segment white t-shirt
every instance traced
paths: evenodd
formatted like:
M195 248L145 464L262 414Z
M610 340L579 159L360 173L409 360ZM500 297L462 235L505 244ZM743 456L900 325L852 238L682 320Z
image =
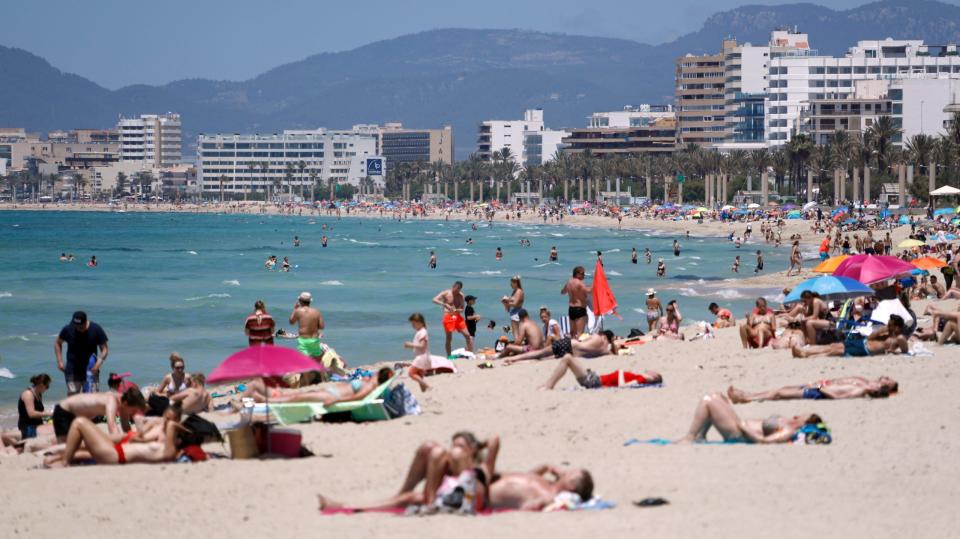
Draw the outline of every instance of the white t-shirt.
M554 334L553 329L555 326L557 329L557 333L562 336L562 330L560 329L560 325L556 319L550 319L546 324L545 322L543 329L544 333L544 337L549 337Z
M425 370L432 368L432 362L429 350L429 340L428 333L426 328L422 328L415 333L413 340L414 348L413 348L415 356L412 365L420 369Z

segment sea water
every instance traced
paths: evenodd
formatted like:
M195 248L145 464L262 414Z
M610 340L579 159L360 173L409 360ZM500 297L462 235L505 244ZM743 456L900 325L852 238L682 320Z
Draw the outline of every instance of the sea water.
M9 410L33 373L47 372L55 379L48 401L62 397L65 388L52 351L54 339L75 310L83 310L108 333L110 353L100 380L105 384L107 372L131 372L137 384L157 383L169 369L168 356L174 350L185 356L188 371L208 372L220 361L248 344L242 327L256 300L263 299L280 329L297 330L286 323L299 292L310 291L326 322L325 338L352 366L408 358L410 352L401 345L414 334L406 318L415 311L426 315L433 353L444 353L440 309L430 300L457 280L464 281L464 293L477 296L476 312L482 316L477 335L477 346L491 346L508 319L499 299L510 292L509 277L520 275L532 317L543 304L558 317L566 313L566 298L559 292L575 265L585 265L590 283L598 249L602 251L606 275L618 301L622 320L607 316L606 327L624 335L632 327L646 328L642 314L647 287L657 287L664 302L676 298L687 321L712 319L705 307L714 301L742 316L759 292L739 289L729 268L735 255L742 255L741 275L753 273L755 249L763 249L768 272L786 267L788 250L750 243L738 250L724 238L696 237L697 224L690 222L691 238L681 238L682 256L673 256L673 236L647 231L495 222L494 226L456 221L432 221L221 214L2 211L0 219L0 365L17 373L17 380L0 379L0 408ZM288 273L263 268L268 256L288 257L293 269ZM657 258L667 262L667 278L656 278ZM58 262L61 252L75 254L75 263ZM551 245L559 250L559 263L548 262ZM430 251L437 253L438 268L428 269ZM653 264L645 264L643 248L653 250ZM630 263L630 248L638 248L639 264ZM495 248L502 247L503 260L495 261ZM496 321L497 331L485 329L489 320ZM328 248L320 246L323 234L329 237ZM100 266L86 266L94 254ZM301 238L301 247L292 246L295 234ZM279 345L294 346L295 341L277 340ZM454 347L463 346L463 338L455 336ZM530 247L520 246L520 239L529 239Z

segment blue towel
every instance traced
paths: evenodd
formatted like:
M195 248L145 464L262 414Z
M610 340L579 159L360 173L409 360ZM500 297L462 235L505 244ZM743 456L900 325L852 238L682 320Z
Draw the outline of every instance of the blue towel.
M656 438L644 440L640 440L636 438L628 439L624 444L624 446L638 445L640 444L655 445L670 445L676 443L675 441L660 438ZM751 443L744 440L725 440L723 441L710 441L698 442L698 444L715 445L742 444Z

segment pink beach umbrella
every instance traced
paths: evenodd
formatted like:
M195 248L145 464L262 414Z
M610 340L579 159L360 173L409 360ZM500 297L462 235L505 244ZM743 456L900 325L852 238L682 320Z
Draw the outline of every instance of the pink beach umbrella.
M271 377L319 370L320 366L315 360L292 349L269 345L253 346L235 353L226 359L210 373L207 381L212 383L232 381L263 377Z
M834 276L842 276L852 278L862 283L869 284L901 276L909 275L916 267L895 257L872 255L853 255L841 262L833 273Z

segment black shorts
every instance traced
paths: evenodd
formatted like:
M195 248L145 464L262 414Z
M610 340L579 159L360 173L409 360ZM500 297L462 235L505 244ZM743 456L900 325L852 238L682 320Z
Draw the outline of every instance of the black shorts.
M65 410L58 404L54 408L52 415L52 421L56 438L66 437L69 430L70 426L76 417L73 413Z
M572 347L571 340L568 336L560 339L553 342L552 347L552 351L555 357L559 359L567 354L572 354Z
M568 316L571 321L579 319L588 316L587 311L585 307L574 307L572 306L568 308Z

